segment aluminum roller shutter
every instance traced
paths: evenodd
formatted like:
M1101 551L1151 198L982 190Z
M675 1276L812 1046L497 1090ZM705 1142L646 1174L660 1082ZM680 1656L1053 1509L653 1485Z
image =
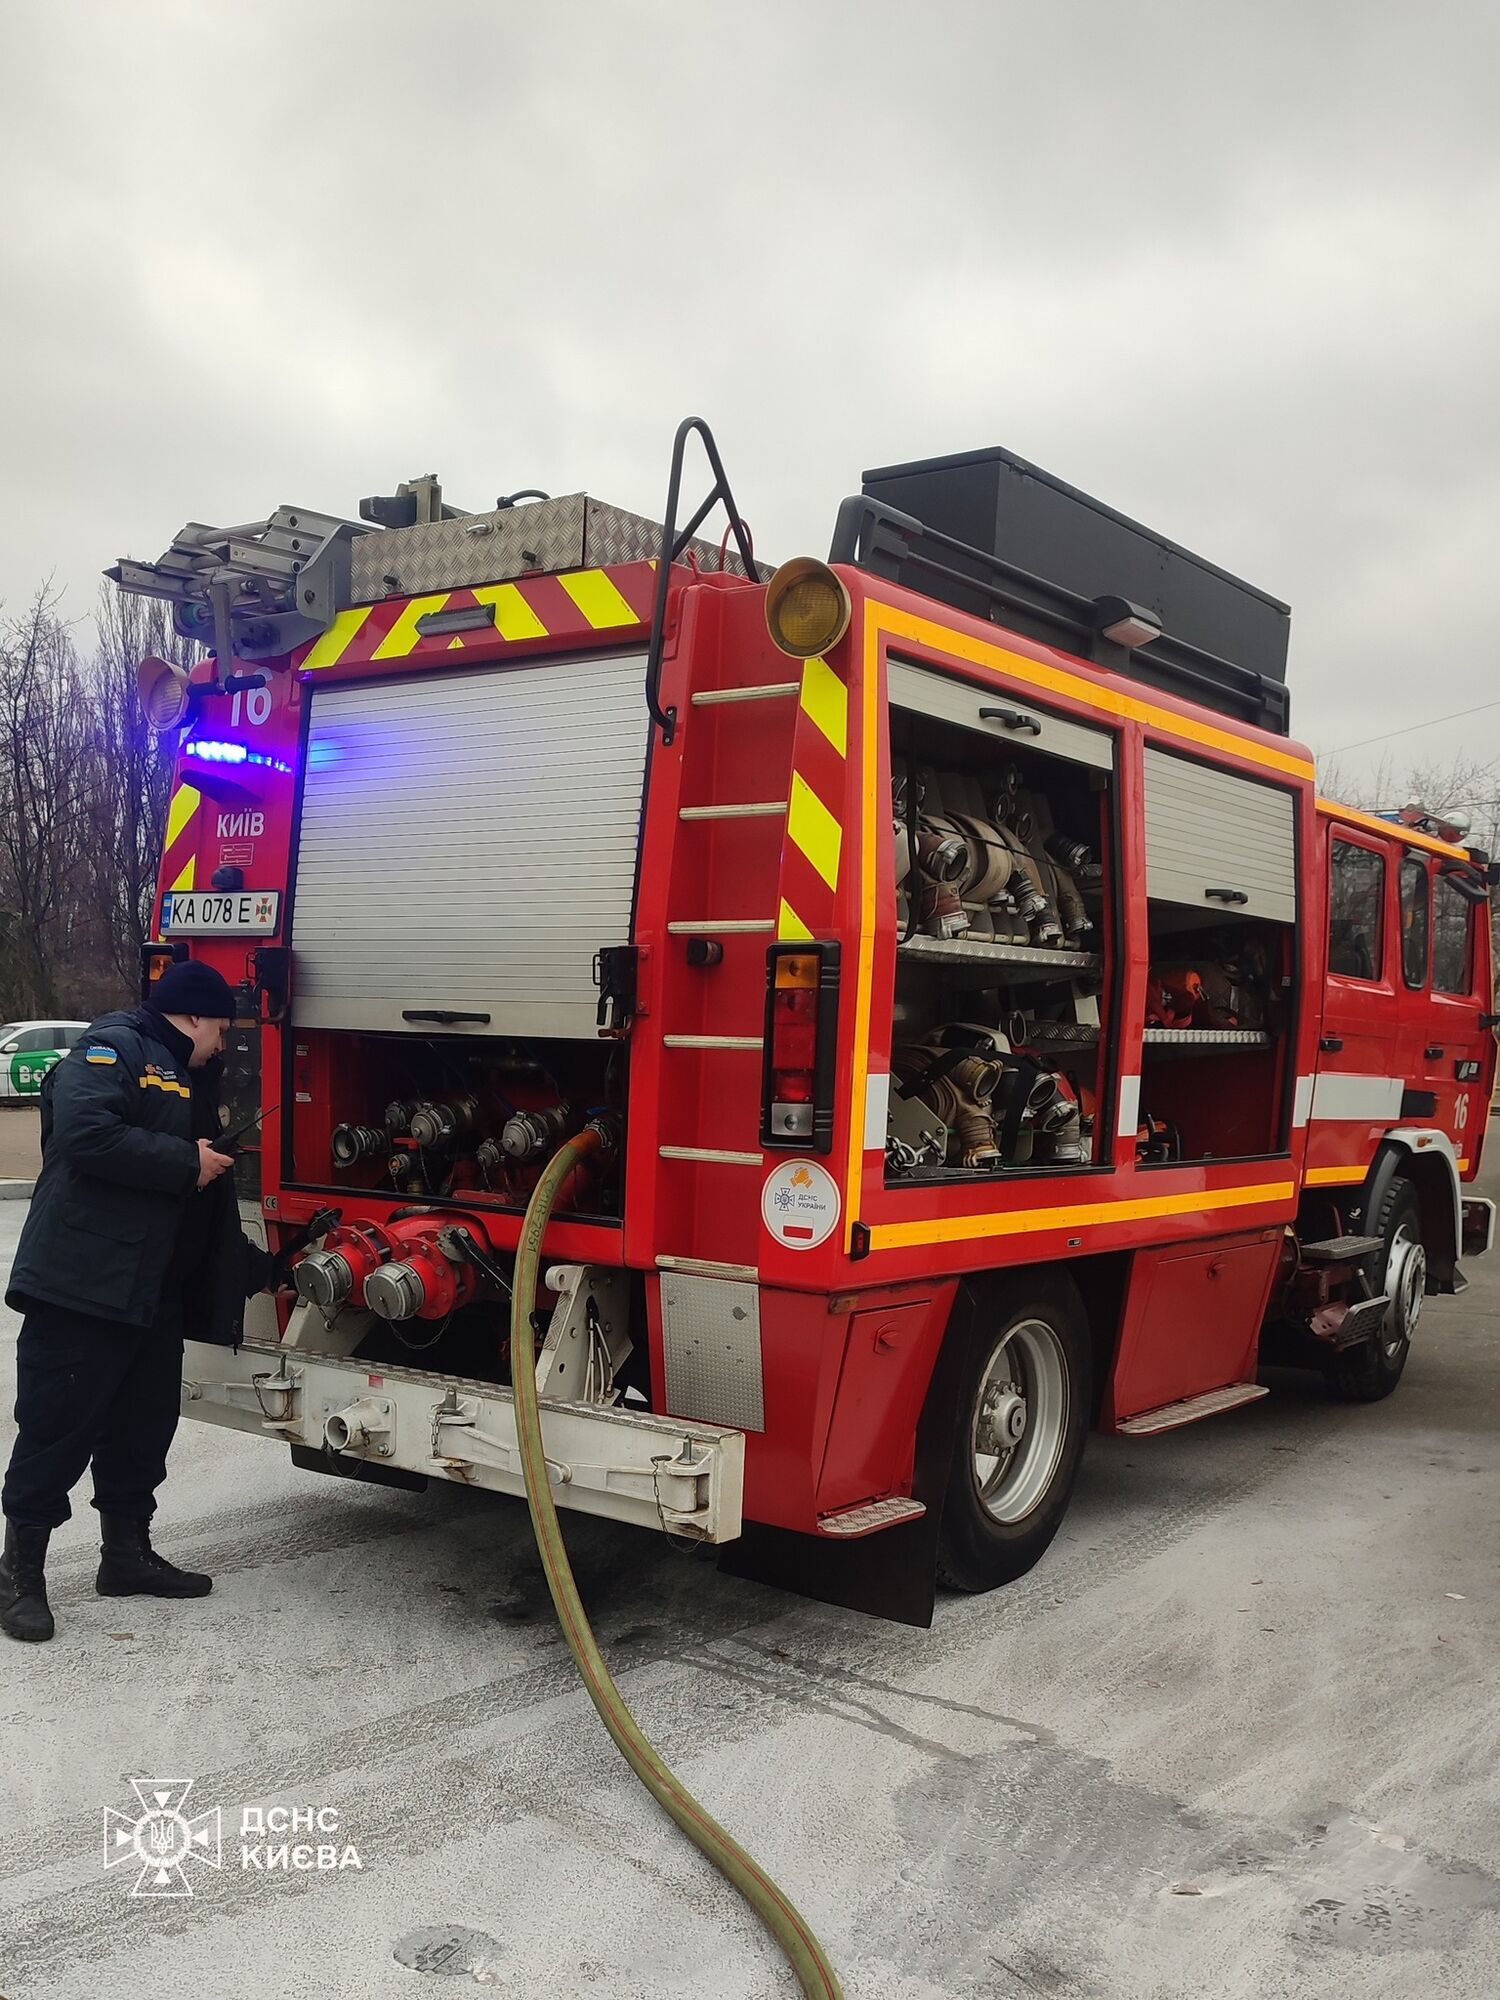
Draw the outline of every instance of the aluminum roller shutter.
M1111 734L1054 714L1024 695L1002 686L985 688L893 658L888 669L889 703L979 732L1002 749L1012 744L1039 748L1052 755L1108 771L1114 764L1114 740ZM1001 715L1015 718L1010 727L1000 720Z
M1212 913L1294 922L1296 914L1295 855L1295 801L1292 792L1149 747L1144 753L1147 878L1147 896ZM1210 891L1229 891L1245 900L1226 900Z
M595 1039L596 1024L592 961L599 947L629 943L648 734L643 655L417 677L362 686L313 685L292 919L295 1023L304 1026L434 1034L443 1028L402 1019L405 1009L490 1015L488 1024L466 1024L453 1032Z

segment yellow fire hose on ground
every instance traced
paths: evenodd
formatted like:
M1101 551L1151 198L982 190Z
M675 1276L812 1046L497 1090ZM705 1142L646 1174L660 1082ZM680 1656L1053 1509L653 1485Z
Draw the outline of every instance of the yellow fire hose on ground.
M712 1818L674 1775L638 1726L607 1667L585 1615L562 1536L545 1457L535 1378L534 1313L543 1237L557 1194L570 1173L601 1148L600 1133L588 1128L558 1151L545 1169L529 1203L522 1226L512 1291L511 1362L515 1415L529 1509L545 1576L568 1644L598 1715L632 1769L654 1798L742 1896L780 1944L808 2000L843 2000L842 1988L826 1956L803 1917L750 1855Z

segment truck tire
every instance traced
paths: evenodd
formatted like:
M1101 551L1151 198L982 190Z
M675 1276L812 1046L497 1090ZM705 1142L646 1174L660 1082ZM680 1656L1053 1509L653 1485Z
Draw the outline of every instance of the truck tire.
M1368 1231L1384 1241L1371 1282L1390 1295L1390 1303L1379 1334L1333 1359L1328 1373L1337 1396L1352 1402L1373 1402L1393 1393L1403 1373L1425 1292L1426 1262L1421 1239L1420 1203L1411 1181L1398 1176L1389 1185Z
M967 1352L961 1357L957 1420L938 1548L937 1573L942 1585L968 1592L986 1591L1022 1576L1038 1562L1060 1526L1074 1486L1088 1428L1091 1405L1091 1345L1082 1302L1070 1279L1056 1274L1029 1273L989 1292L967 1335Z

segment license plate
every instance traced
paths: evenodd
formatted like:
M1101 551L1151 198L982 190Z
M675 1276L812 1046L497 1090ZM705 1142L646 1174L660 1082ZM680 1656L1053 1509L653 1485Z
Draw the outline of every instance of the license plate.
M196 934L269 934L278 926L280 892L247 890L238 892L169 891L164 897L161 929L163 936Z

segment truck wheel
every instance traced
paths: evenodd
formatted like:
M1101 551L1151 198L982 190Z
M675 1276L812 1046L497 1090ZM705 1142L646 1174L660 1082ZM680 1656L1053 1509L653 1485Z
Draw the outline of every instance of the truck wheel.
M1412 1183L1398 1176L1390 1185L1369 1233L1384 1239L1373 1282L1389 1295L1390 1303L1379 1332L1372 1339L1333 1359L1329 1377L1337 1394L1346 1401L1371 1402L1389 1395L1401 1379L1425 1295L1426 1261L1420 1233L1420 1204Z
M962 1367L956 1433L939 1540L938 1577L948 1587L971 1592L986 1591L1023 1575L1041 1558L1061 1523L1077 1474L1089 1420L1091 1353L1084 1308L1070 1280L1032 1275L994 1295L997 1309L979 1314Z

